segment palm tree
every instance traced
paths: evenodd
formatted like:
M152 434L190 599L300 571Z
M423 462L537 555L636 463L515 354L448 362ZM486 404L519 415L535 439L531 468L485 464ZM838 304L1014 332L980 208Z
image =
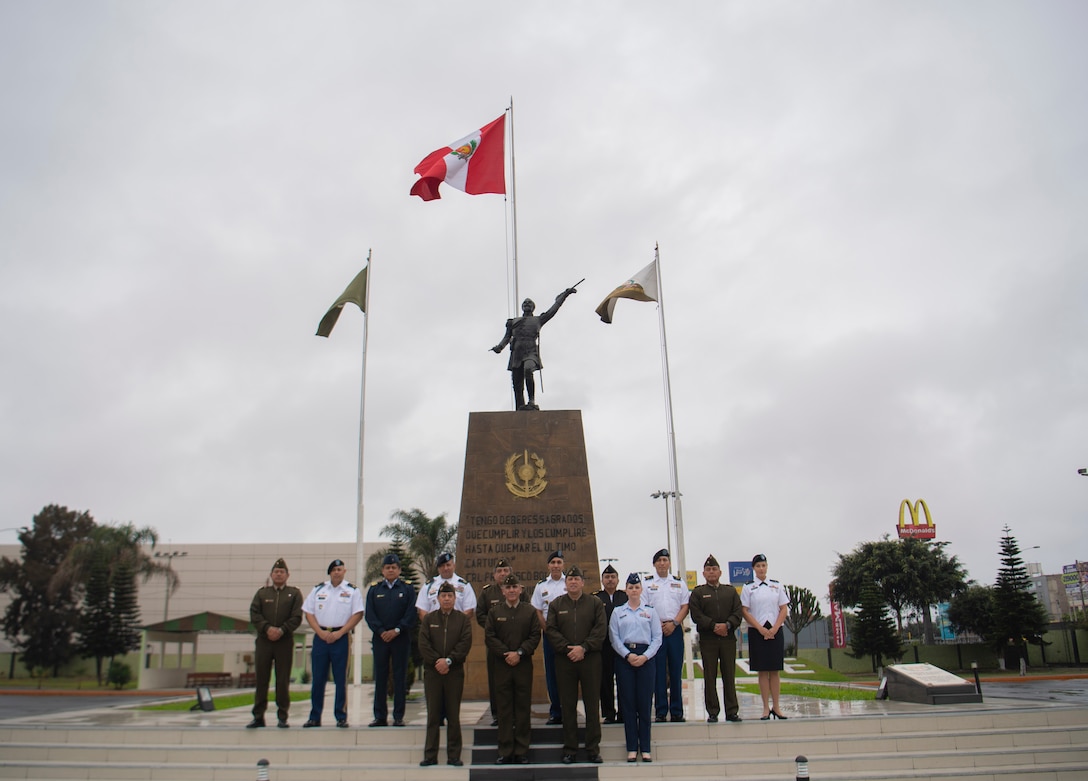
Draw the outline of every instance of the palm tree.
M84 607L80 629L82 651L96 659L96 674L101 685L103 661L128 652L138 645L139 612L135 600L135 578L141 575L144 582L156 575L164 576L171 593L179 586L179 579L173 568L156 560L149 554L157 542L157 533L150 527L138 528L129 523L117 526L95 526L87 538L74 545L58 567L50 582L49 592L61 593L66 590L82 590Z
M389 517L393 522L380 529L380 535L390 538L397 547L407 554L402 561L402 569L419 583L426 582L434 573L435 560L439 554L456 547L457 524L450 525L444 512L432 519L417 507L409 511L394 510Z

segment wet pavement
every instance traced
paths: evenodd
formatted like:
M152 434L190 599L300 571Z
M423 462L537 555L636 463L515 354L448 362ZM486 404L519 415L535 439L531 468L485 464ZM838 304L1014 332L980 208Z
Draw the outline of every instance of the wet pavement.
M163 693L108 695L82 695L30 691L22 693L0 692L0 724L46 724L54 726L241 727L252 718L248 707L206 712L142 710L141 706L151 702L180 699L196 703L192 691L179 691L168 696ZM979 710L1088 705L1088 679L1087 675L1070 679L1033 678L982 682L983 704L939 706L871 699L844 701L782 696L782 710L787 717L828 718L932 712L934 708ZM374 687L366 683L349 687L348 708L353 726L364 727L370 721ZM689 722L705 721L701 680L685 683L685 711ZM463 724L490 723L487 702L463 702L462 719ZM423 700L418 685L408 705L406 722L423 727L426 718ZM758 719L762 711L759 695L739 693L740 715L745 719ZM293 703L292 717L299 727L308 714L308 702ZM547 717L547 704L540 704L533 707L534 720L544 721ZM845 686L873 691L873 687L863 687L846 684L825 684L831 686ZM212 691L214 697L237 692L223 689ZM738 677L737 683L754 683L756 678Z

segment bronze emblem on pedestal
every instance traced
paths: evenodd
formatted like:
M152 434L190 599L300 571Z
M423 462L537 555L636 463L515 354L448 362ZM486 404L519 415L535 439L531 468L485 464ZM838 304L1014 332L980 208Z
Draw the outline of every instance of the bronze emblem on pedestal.
M530 498L539 495L547 487L546 472L543 459L535 453L531 454L526 450L521 453L513 453L505 462L506 487L515 496L523 498Z

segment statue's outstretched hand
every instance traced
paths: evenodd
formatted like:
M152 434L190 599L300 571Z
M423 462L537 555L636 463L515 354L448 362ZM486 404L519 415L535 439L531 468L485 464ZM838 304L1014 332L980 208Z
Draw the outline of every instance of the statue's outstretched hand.
M496 353L501 353L503 349L501 345L497 345L491 348L490 349L490 350Z

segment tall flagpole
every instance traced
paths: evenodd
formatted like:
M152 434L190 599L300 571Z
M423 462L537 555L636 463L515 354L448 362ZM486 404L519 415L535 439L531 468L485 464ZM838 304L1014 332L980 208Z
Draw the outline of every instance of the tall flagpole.
M512 237L513 298L511 312L516 316L520 302L519 283L517 224L516 193L516 171L514 149L514 120L513 99L511 95L508 111L510 118L510 160L511 182L511 203Z
M358 460L356 533L356 563L358 584L365 584L366 563L364 556L364 463L366 362L370 312L369 295L373 282L372 269L372 249L367 252L367 275L364 302L364 333L362 349L362 360L360 402ZM359 622L354 631L353 681L357 688L362 682L362 639L364 622Z
M687 576L685 545L683 530L682 501L679 486L674 422L664 309L664 299L659 248L655 242L655 264L657 280L659 323L663 378L671 485L671 496L674 505L673 520L676 545L676 559L681 579L686 581ZM694 681L694 669L690 635L685 631L684 635L686 678L690 681Z

